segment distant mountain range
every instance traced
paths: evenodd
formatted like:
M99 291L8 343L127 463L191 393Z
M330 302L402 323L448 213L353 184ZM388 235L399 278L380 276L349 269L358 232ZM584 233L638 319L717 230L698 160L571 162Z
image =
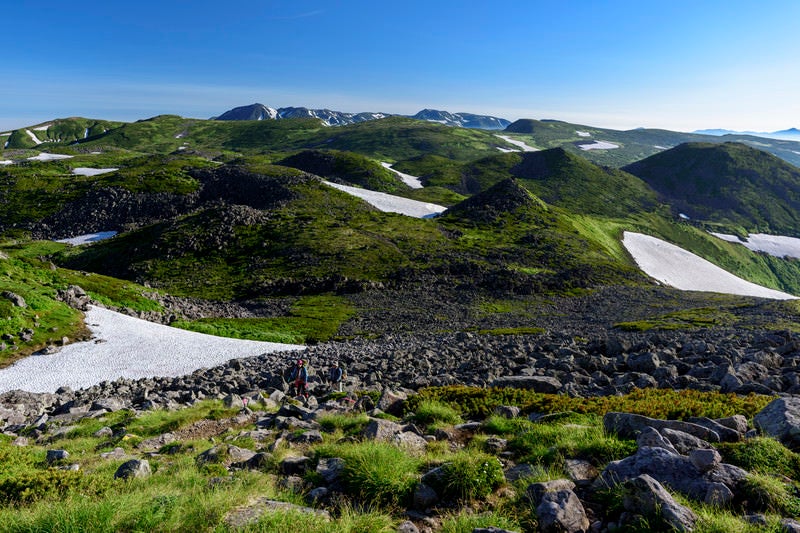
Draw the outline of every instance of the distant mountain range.
M796 128L789 128L789 129L772 132L735 131L724 129L710 129L698 130L693 133L718 136L731 135L749 135L774 139L800 141L800 129Z
M216 117L211 117L216 120L274 120L294 118L316 118L321 120L329 126L339 126L346 125L393 116L404 116L395 114L366 112L356 113L348 113L323 109L312 109L301 107L271 108L259 103L233 108ZM500 130L505 129L511 122L505 119L489 116L466 113L452 113L445 111L429 109L424 109L409 118L435 122L450 126L479 129Z

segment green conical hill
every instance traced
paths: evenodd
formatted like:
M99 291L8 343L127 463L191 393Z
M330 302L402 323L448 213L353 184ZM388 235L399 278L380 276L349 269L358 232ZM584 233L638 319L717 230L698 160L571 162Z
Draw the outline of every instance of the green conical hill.
M519 163L509 170L512 174L523 181L524 185L549 204L557 205L578 213L592 214L619 217L627 216L635 212L651 210L656 204L656 194L641 179L620 170L598 166L579 156L560 148L554 148L549 150L525 153Z
M679 212L702 221L742 227L749 231L800 236L800 169L768 153L740 143L709 144L705 143L687 143L628 166L624 169L640 177L658 192L663 201L670 204Z
M507 215L511 215L519 221L541 222L543 214L547 212L547 206L524 187L515 178L508 178L496 184L490 188L469 198L450 208L443 214L443 218L457 218L483 224L496 222Z

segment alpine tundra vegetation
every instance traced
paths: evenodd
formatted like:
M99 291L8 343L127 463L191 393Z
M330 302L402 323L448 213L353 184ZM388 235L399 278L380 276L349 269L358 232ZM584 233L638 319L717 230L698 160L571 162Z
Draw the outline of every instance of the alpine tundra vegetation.
M792 140L648 130L619 131L557 121L518 120L425 110L412 117L253 105L206 120L163 115L131 123L72 117L14 130L0 138L0 471L0 529L7 531L670 531L800 531L800 401L800 263L790 250L797 247L800 145ZM88 380L71 387L66 359L114 345L105 321L119 315L157 343L132 340L97 364L121 375L106 375L77 360ZM309 399L291 397L289 369L301 357L309 370ZM662 276L648 267L631 236L664 268L680 249L680 263ZM345 370L343 393L327 384L327 369L336 362ZM207 334L239 340L210 354ZM191 338L179 347L168 339L176 327ZM247 342L256 352L235 352Z

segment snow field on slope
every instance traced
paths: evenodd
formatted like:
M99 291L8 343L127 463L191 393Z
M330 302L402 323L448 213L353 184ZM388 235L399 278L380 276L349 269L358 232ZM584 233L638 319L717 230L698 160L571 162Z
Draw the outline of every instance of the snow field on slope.
M97 307L91 307L86 314L86 322L93 335L93 340L66 345L56 354L29 356L0 371L0 393L16 389L34 392L53 392L62 386L78 389L121 378L134 379L149 377L172 377L186 375L198 369L217 366L231 359L255 356L271 352L304 350L304 346L217 337L157 324Z
M784 300L798 298L793 295L761 286L739 278L708 261L679 247L654 237L632 232L624 232L623 244L643 272L649 276L664 284L681 290L710 292Z
M763 252L776 257L785 257L800 258L800 239L792 237L763 234L749 234L747 240L741 241L738 236L712 232L711 234L723 240L734 243L740 244L753 251L759 252Z
M392 212L418 218L429 218L439 214L446 210L446 207L440 205L412 200L397 196L355 187L348 186L326 181L322 181L327 185L335 188L364 200L371 205L384 212Z

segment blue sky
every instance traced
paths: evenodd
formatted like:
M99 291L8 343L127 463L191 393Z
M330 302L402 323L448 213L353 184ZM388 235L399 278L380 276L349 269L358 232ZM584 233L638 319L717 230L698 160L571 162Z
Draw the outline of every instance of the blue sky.
M354 112L367 111L412 114L424 107L495 115L509 119L547 118L620 129L651 127L688 131L705 128L763 131L800 127L800 63L797 56L800 31L800 2L793 0L740 1L696 0L560 0L457 1L377 0L153 0L69 2L14 0L0 10L4 50L0 58L0 132L60 117L77 116L131 121L166 113L206 119L236 106L259 102L272 107L301 106Z

